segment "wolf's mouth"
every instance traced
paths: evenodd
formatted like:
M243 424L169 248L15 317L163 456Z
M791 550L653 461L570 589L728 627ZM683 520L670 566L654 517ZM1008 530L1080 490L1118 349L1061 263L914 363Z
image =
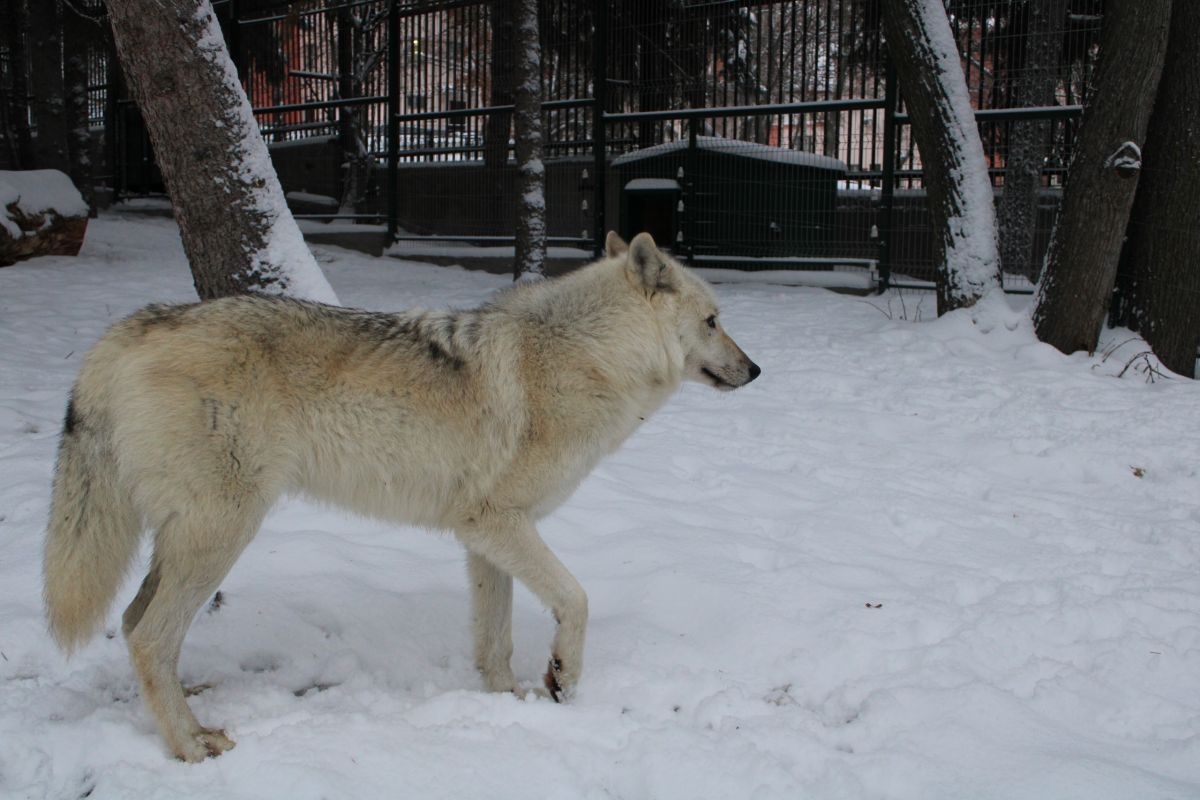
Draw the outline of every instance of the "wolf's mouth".
M737 388L735 385L722 378L706 367L701 367L701 372L712 380L716 388L723 389L732 389Z

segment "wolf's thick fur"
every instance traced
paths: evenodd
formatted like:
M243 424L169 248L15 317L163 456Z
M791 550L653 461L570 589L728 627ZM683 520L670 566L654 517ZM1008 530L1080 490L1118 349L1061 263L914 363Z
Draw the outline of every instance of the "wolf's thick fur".
M122 622L144 697L173 753L192 762L233 746L222 731L202 728L187 706L176 672L182 640L195 613L222 580L279 496L295 490L377 517L453 532L468 549L477 665L489 690L519 691L510 667L512 578L520 579L554 612L558 624L545 685L557 700L578 680L582 661L588 600L580 585L542 541L533 524L563 501L600 458L612 451L688 377L727 390L750 382L760 371L720 328L714 296L704 282L660 252L644 233L627 246L610 233L607 258L567 276L509 290L482 308L458 312L372 313L262 296L236 297L180 306L149 306L115 325L88 354L68 406L58 461L44 562L45 593L51 632L70 651L96 632L147 527L155 533L150 570Z

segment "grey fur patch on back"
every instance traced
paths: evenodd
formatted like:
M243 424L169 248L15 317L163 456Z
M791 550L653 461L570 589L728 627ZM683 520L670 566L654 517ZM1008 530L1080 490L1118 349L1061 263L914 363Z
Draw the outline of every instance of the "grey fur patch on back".
M479 330L477 312L422 312L393 314L369 312L354 312L353 328L359 334L383 344L401 342L414 344L417 350L434 362L456 371L463 369L467 363L466 352L478 337Z
M140 325L143 334L156 327L177 328L185 311L192 306L184 305L154 304L145 307L136 314L135 319Z

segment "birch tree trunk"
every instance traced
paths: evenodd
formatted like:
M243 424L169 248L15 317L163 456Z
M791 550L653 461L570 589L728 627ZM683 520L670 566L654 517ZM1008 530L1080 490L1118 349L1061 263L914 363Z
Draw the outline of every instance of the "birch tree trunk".
M1041 120L1021 120L1010 123L1004 185L998 212L1001 262L1005 272L1037 280L1040 265L1035 259L1034 244L1042 170L1049 143L1050 122ZM1054 106L1068 0L1026 0L1027 19L1024 60L1015 81L1015 104L1023 107Z
M545 213L545 168L542 160L541 59L537 0L515 0L515 68L514 147L518 170L518 199L514 267L514 280L543 277L546 246Z
M1063 202L1048 251L1033 318L1038 338L1065 353L1083 350L1094 352L1111 297L1117 267L1141 168L1142 148L1165 55L1172 0L1107 0L1102 28L1099 64L1091 103L1085 111L1074 157L1068 171Z
M934 255L937 268L937 314L974 305L988 291L999 287L999 257L997 248L994 201L983 150L956 44L941 0L881 0L882 21L889 54L895 65L899 86L909 113L913 136L920 150L927 201L934 232Z
M259 290L336 304L337 298L310 253L287 207L267 150L227 50L209 0L108 0L107 4L118 54L131 90L142 113L174 209L198 294L202 299Z
M1121 266L1126 324L1143 335L1161 362L1175 373L1194 378L1200 328L1200 270L1195 262L1200 249L1200 132L1200 63L1195 54L1195 32L1200 29L1200 3L1189 0L1173 2L1167 54L1147 133L1143 167L1129 220Z

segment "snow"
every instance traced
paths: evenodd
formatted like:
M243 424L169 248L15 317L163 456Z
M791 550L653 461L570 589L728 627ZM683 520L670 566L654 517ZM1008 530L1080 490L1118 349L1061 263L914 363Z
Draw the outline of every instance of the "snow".
M994 310L1008 321L985 335L964 311L925 324L905 321L935 303L929 292L857 299L817 289L743 283L716 285L725 328L765 370L756 383L727 395L690 383L584 482L577 494L541 525L544 537L590 593L591 622L583 681L569 705L484 694L472 665L463 555L451 539L364 520L297 499L280 503L223 584L221 609L199 614L182 651L182 680L212 686L190 700L201 721L227 728L239 745L221 758L190 767L169 758L141 702L118 628L120 611L137 588L132 576L107 619L108 632L68 660L52 646L40 608L40 553L55 452L66 396L84 353L110 323L148 301L189 301L195 296L172 220L107 214L92 222L79 258L43 257L0 270L0 704L0 798L470 798L919 798L1108 799L1200 797L1200 429L1194 423L1200 385L1123 369L1145 347L1126 332L1110 332L1099 356L1065 356L1033 339L1026 310ZM315 247L316 256L347 305L378 308L473 306L511 279ZM515 672L534 682L545 665L554 621L527 592L515 598Z
M1105 159L1105 167L1114 169L1125 176L1141 170L1142 162L1142 150L1136 142L1126 141Z
M88 205L67 175L59 170L45 169L46 170L0 171L0 224L14 239L22 236L21 230L9 215L8 207L14 203L26 216L34 216L52 210L64 217L79 217L88 215Z
M226 47L221 30L209 1L201 0L196 12L196 19L203 31L197 42L197 51L221 74L230 101L225 122L236 131L241 150L238 161L241 166L240 182L254 196L255 210L269 221L267 242L252 256L250 272L279 276L280 282L267 285L265 291L277 291L292 296L336 305L339 301L306 245L299 228L287 207L285 196L270 159L270 155Z
M626 183L624 188L626 192L671 191L681 191L680 183L672 179L641 178L631 180Z
M287 200L298 203L304 203L312 205L325 206L331 208L336 209L339 204L339 199L326 195L297 191L289 191L285 196Z
M842 172L846 172L847 166L838 159L804 151L792 150L756 143L718 137L698 136L695 141L698 149L717 150L752 159L799 165ZM623 155L611 161L614 167L632 163L651 157L684 150L689 147L687 138L641 149Z

